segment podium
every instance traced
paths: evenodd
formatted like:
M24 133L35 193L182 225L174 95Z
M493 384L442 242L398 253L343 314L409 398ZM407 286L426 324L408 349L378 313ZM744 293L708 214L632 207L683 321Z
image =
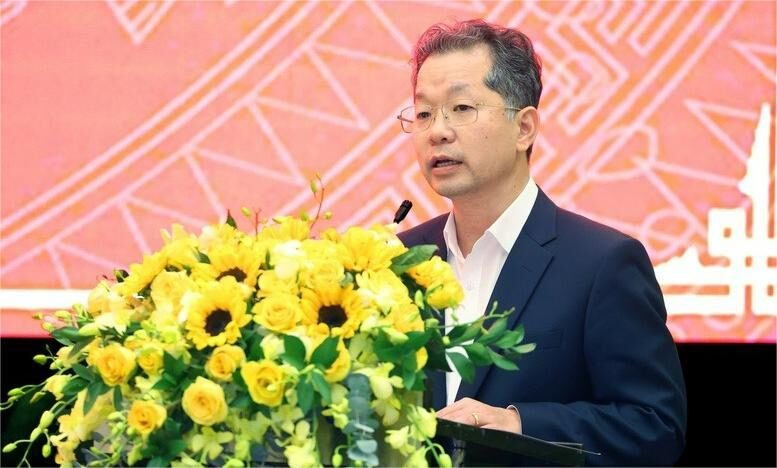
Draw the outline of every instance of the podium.
M449 451L456 466L509 466L526 465L530 466L547 465L584 466L584 452L580 443L570 443L550 442L528 436L497 430L487 429L461 424L438 418L437 425L437 437L450 437Z

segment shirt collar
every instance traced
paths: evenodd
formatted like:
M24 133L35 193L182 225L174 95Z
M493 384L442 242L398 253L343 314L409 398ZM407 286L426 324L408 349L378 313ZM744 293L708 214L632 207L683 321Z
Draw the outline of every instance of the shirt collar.
M510 252L527 220L538 194L538 188L533 178L529 177L527 184L518 196L486 231L483 236L490 235L495 239L505 252ZM451 211L442 232L448 249L448 253L458 259L464 258L460 250L456 233L455 219Z

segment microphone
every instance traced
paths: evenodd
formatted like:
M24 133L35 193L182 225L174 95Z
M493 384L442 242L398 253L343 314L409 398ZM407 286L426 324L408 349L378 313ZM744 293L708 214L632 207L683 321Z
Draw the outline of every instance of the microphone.
M412 202L408 200L404 200L400 205L396 212L394 216L393 223L397 224L403 220L404 220L407 215L412 207L413 206Z

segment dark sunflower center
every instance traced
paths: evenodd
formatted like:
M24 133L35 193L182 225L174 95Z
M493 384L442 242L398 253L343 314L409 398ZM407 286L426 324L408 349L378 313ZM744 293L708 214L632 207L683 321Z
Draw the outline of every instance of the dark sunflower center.
M244 281L247 276L241 269L236 267L223 272L216 279L219 280L227 276L231 276L235 278L238 283Z
M330 328L342 326L347 320L347 316L343 308L339 305L332 305L330 306L322 306L319 310L319 318L318 323L323 323L329 326Z
M231 320L231 315L228 311L217 309L209 314L206 320L205 329L210 336L215 336L224 331L227 325Z

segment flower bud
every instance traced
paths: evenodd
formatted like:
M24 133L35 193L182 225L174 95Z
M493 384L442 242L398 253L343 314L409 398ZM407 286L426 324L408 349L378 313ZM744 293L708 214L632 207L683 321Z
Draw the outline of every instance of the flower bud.
M45 410L41 416L38 428L42 430L47 428L53 421L55 416L53 412L48 410Z
M438 460L439 462L439 466L442 468L451 468L452 466L452 462L451 458L448 454L444 453L439 456Z
M55 328L53 324L49 322L45 321L41 324L42 329L50 333L51 332L55 330Z
M45 364L46 361L48 357L42 354L38 354L33 357L33 361L41 365Z
M8 391L8 396L12 396L11 397L15 396L19 396L23 395L24 392L19 388L14 388Z
M447 336L443 336L442 339L443 345L446 346L450 345L450 338L446 335Z
M251 217L252 216L252 212L249 208L245 207L242 207L241 210L242 214L247 217Z
M10 443L6 445L5 445L2 450L3 453L9 453L13 451L17 448L17 444L15 443Z
M343 461L343 457L339 452L335 452L337 453L333 454L331 462L334 467L340 467Z
M115 412L110 413L107 417L109 421L118 421L123 419L123 417L122 413L118 411L113 411Z
M47 393L44 391L38 391L31 397L30 402L30 403L34 403L41 399Z
M41 453L44 458L48 458L51 454L51 445L47 444L43 446L41 450Z
M36 427L30 434L30 442L34 442L40 435L42 432L42 430L38 427Z
M96 323L92 322L93 323L88 323L82 327L78 331L79 336L94 336L99 335L100 331L99 332L99 327Z
M59 310L54 313L55 317L61 320L68 320L71 318L71 314L69 311L65 310Z

